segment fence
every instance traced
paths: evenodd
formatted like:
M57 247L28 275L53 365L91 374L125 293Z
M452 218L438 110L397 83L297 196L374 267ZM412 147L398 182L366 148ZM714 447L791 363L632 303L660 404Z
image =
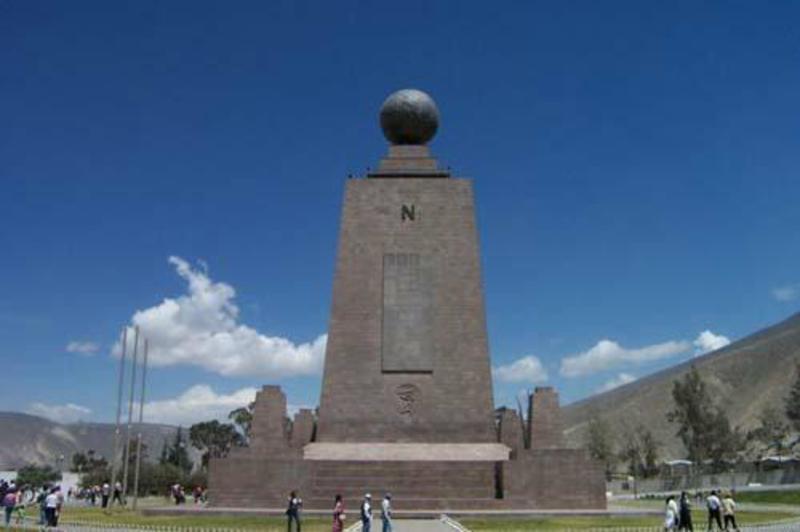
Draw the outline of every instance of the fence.
M244 529L214 527L156 526L151 525L123 524L117 524L86 521L70 521L62 524L56 529L48 528L49 531L68 532L240 532ZM800 519L795 518L768 524L740 526L740 531L765 532L800 532ZM558 529L566 532L663 532L663 527L653 526L649 527L608 527L586 528L570 528ZM20 524L14 524L6 530L32 530L41 531L46 529L31 519ZM453 519L444 515L439 519L442 523L459 532L472 532ZM361 524L357 522L346 528L344 532L360 532ZM523 530L522 526L517 530ZM702 526L697 528L702 530Z

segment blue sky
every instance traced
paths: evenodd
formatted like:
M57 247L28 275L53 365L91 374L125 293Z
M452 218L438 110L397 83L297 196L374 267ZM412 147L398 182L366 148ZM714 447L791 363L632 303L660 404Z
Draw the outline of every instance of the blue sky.
M387 151L376 120L380 103L393 90L413 86L429 92L438 102L443 121L431 149L457 175L474 179L490 342L498 402L512 402L518 391L543 382L557 386L565 403L686 359L702 348L693 344L705 330L706 347L738 339L800 309L800 148L800 6L795 2L512 2L490 6L484 2L32 2L0 1L0 356L4 369L3 408L94 420L113 419L116 367L110 352L122 326L140 310L167 343L150 375L151 419L187 423L193 415L222 412L266 382L282 383L292 405L314 405L318 402L320 349L311 344L326 332L343 187L348 173L361 174ZM232 339L228 347L205 342L217 331ZM194 300L187 295L189 279L195 282ZM206 353L193 361L186 349Z

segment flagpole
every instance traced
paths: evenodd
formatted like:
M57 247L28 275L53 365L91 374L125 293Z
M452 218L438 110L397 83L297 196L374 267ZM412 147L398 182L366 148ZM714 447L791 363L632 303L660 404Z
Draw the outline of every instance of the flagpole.
M142 435L143 413L145 397L146 383L146 377L148 358L148 341L145 337L144 342L144 355L142 369L142 375L139 414L137 440L136 462L135 466L133 503L132 507L133 511L137 509L139 486L140 469L142 454Z
M116 419L115 425L114 440L112 459L112 477L111 482L112 488L116 482L119 470L118 463L119 452L120 426L122 406L123 390L125 368L125 364L127 349L127 337L128 327L124 326L122 334L122 351L120 359L118 381Z
M139 329L137 325L134 329L134 344L132 365L128 417L125 446L125 453L123 459L123 475L122 498L123 503L126 503L127 499L128 474L129 472L130 442L133 418L133 409L135 392L136 370L138 354Z

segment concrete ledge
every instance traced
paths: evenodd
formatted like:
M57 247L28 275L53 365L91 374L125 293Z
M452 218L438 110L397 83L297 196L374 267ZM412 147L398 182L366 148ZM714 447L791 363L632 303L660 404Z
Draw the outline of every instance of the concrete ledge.
M500 443L443 443L439 444L417 443L321 443L317 442L308 444L303 448L303 459L309 460L364 461L440 461L500 462L509 460L510 448Z

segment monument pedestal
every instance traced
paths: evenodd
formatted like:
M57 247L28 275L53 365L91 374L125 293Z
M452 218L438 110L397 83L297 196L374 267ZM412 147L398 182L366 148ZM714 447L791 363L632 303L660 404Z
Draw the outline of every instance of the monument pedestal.
M234 449L226 458L210 460L210 503L214 507L280 509L284 504L289 491L296 490L303 496L306 509L328 510L336 493L342 495L348 508L357 507L365 492L378 497L390 491L395 509L432 511L483 510L606 509L603 465L589 458L585 451L563 448L557 393L550 388L538 388L532 397L537 408L524 436L516 412L506 410L499 416L494 443L401 443L379 442L337 443L311 441L313 430L304 429L309 411L300 411L291 423L286 416L284 395L276 386L267 386L257 394L250 447Z

